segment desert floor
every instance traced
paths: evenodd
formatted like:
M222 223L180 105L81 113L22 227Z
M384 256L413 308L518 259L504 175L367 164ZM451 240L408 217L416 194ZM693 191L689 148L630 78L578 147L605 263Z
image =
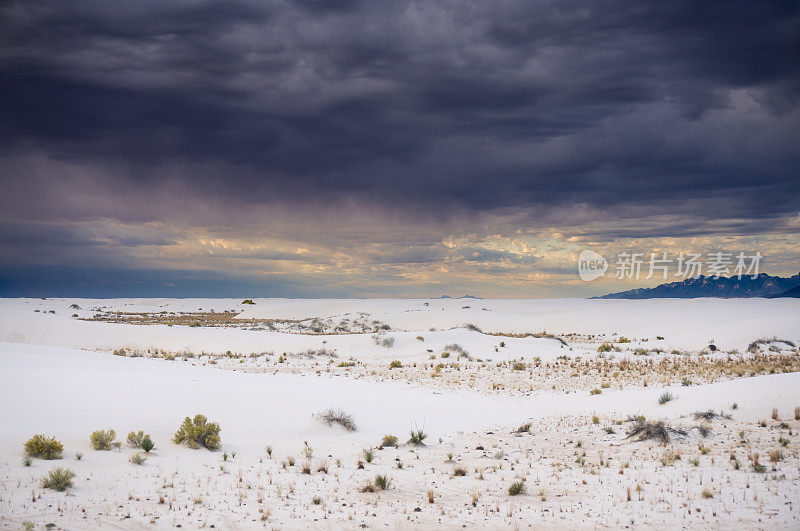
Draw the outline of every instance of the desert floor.
M499 528L799 528L800 516L800 300L604 300L484 300L480 299L354 300L220 299L0 299L0 527L13 529L184 528ZM199 413L222 425L220 450L192 449L171 441L180 422ZM65 446L61 460L26 459L23 443L36 433L56 437ZM41 487L41 478L58 465L74 471L73 486L62 493ZM156 445L140 466L128 460L143 451L126 443L127 433L140 430L149 434ZM93 450L88 437L93 430L113 428L121 445L108 451ZM314 415L332 407L351 415L357 430L327 424ZM629 435L635 426L648 426L669 441ZM427 434L422 445L409 442L411 430ZM397 447L380 447L385 435L397 436ZM377 475L389 479L385 489L374 486ZM516 482L524 492L512 496L508 489Z

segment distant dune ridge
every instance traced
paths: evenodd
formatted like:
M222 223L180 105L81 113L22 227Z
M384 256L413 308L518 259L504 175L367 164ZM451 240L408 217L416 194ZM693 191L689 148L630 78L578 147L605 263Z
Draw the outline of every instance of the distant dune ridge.
M785 278L761 273L755 279L750 276L736 277L723 277L715 278L707 276L701 276L684 280L680 282L664 283L653 288L639 288L605 295L594 298L607 299L638 299L661 298L693 298L708 297L731 298L768 297L800 297L800 274Z

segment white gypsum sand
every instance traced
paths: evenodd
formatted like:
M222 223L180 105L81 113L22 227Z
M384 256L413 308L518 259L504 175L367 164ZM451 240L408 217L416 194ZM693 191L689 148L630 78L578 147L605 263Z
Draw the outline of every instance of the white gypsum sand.
M0 301L0 467L0 526L15 528L27 521L73 529L160 527L398 527L582 527L640 525L667 527L798 527L800 466L795 408L800 406L797 300L661 300L639 301L429 299L425 300L304 300L254 299L254 306L230 299L7 299ZM222 426L220 451L192 450L170 441L183 417L201 413ZM625 437L636 414L685 432L664 444ZM54 436L65 445L62 460L34 459L25 467L23 443L37 432ZM137 450L123 442L128 431L148 432L156 446L141 467L128 461ZM74 470L73 486L62 493L40 487L40 479L56 465ZM94 451L88 441L91 430L113 428L123 446L109 451ZM355 419L356 432L320 422L313 413L339 407ZM391 478L389 489L361 492L379 474ZM405 444L414 428L426 431L425 446ZM378 448L387 433L398 437L399 448ZM726 416L707 421L692 414L711 409ZM527 493L511 496L508 488L521 481ZM665 391L674 399L659 404ZM697 426L711 430L703 438Z

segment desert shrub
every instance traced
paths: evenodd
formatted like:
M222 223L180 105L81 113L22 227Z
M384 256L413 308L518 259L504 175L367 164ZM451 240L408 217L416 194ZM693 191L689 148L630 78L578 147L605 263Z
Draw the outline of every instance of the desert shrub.
M380 446L381 448L386 447L398 447L398 441L397 437L393 435L388 434L383 437Z
M375 477L374 481L374 485L380 490L384 490L388 489L391 483L391 479L384 475L379 474Z
M140 431L136 432L131 431L127 436L127 441L130 446L136 448L142 448L142 443L145 438L149 438L149 434L145 434L141 429Z
M129 458L129 462L136 465L143 465L146 460L147 459L145 455L141 453L134 453L136 454L132 454Z
M389 368L391 369L398 368L402 368L402 363L398 360L394 360L390 362Z
M329 409L314 414L314 417L330 426L333 424L338 424L348 431L356 431L357 427L355 422L353 416L340 409L329 408Z
M62 458L63 445L53 437L47 437L40 434L36 434L24 444L26 455L32 457L39 457L47 460Z
M613 346L611 344L607 343L602 343L597 349L598 352L609 352L613 350Z
M148 434L142 440L140 446L145 452L145 453L149 453L154 447L154 444L150 438Z
M524 424L517 428L516 433L528 433L532 427L532 423L529 422Z
M687 432L683 430L672 428L663 421L654 421L656 422L647 421L643 416L628 420L634 423L626 438L637 437L638 441L655 440L665 445L669 443L672 435L686 436Z
M408 442L415 445L420 446L424 444L424 440L427 438L427 434L423 430L419 429L420 430L412 430L410 433L410 438Z
M364 449L363 452L364 458L367 463L371 463L374 459L374 452L370 449Z
M700 420L711 421L717 418L731 419L731 415L728 415L720 411L719 413L716 412L710 409L703 411L698 411L693 414L695 420Z
M658 402L661 406L675 399L676 398L671 392L667 391L660 395Z
M385 337L379 334L376 334L372 336L373 341L376 346L381 346L387 348L393 348L395 341L395 337Z
M526 369L527 367L525 363L520 361L518 362L514 362L512 366L512 369L516 371L521 371Z
M462 466L458 466L454 468L453 472L453 476L456 477L461 477L466 476L467 472L466 468Z
M602 394L602 390L598 388L596 388L591 390L590 391L590 395L597 395Z
M253 300L251 299L244 299L241 304L255 305L253 304L255 304Z
M508 489L508 493L510 496L514 496L527 493L527 487L523 481L518 481L511 484Z
M186 417L184 421L174 435L173 440L176 444L186 443L189 448L196 449L202 447L212 450L218 450L221 445L220 433L221 429L218 423L214 422L209 423L206 417L198 413L193 419Z
M46 488L59 491L63 491L73 486L72 480L75 476L74 472L68 469L60 467L57 467L50 471L42 480L41 484L42 488Z
M32 461L31 457L26 456L23 460L23 465L27 467L31 466L32 462Z
M101 450L106 451L111 449L114 444L116 437L116 432L112 429L107 430L95 430L90 436L90 440L92 447L96 450Z

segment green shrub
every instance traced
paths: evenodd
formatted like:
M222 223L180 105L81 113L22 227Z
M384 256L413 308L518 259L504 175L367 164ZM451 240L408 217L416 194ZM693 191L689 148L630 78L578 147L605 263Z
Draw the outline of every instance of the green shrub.
M390 362L389 368L391 369L398 368L402 368L402 363L398 360L394 360Z
M376 475L374 480L374 484L378 489L383 490L388 489L391 483L391 479L384 475Z
M427 437L427 435L422 429L414 431L413 429L410 433L410 438L409 443L416 445L422 445L425 443L423 442Z
M214 422L209 423L204 415L197 414L193 420L187 417L174 435L173 441L178 444L185 442L190 448L195 449L202 447L212 450L217 450L221 447L221 442L219 434L221 430L219 424Z
M675 399L676 398L671 392L667 391L668 392L665 392L659 397L658 402L661 406Z
M527 489L525 483L522 481L513 482L508 489L508 493L510 496L514 496L527 493Z
M255 304L252 299L244 299L241 304L255 305L253 304Z
M613 350L613 346L612 345L607 343L602 343L597 349L598 352L609 352Z
M34 457L39 457L48 460L62 458L63 445L53 437L47 437L41 434L37 434L27 441L24 446L27 456Z
M75 473L68 469L57 467L49 472L47 476L42 479L41 485L42 487L59 491L63 491L68 488L73 486L72 480L75 476Z
M363 452L364 458L367 463L371 463L374 459L374 452L370 449L364 449Z
M525 363L523 362L514 362L512 366L512 369L517 371L521 371L526 369L527 368Z
M150 438L148 434L142 439L140 447L146 452L144 453L148 453L154 448L154 444Z
M142 443L145 438L149 438L149 434L145 434L141 429L140 431L136 432L131 431L127 437L127 441L129 445L135 448L142 448Z
M116 435L115 430L111 429L107 430L95 430L90 436L90 440L92 447L96 450L105 450L103 451L111 450L112 446L116 446L115 444Z

